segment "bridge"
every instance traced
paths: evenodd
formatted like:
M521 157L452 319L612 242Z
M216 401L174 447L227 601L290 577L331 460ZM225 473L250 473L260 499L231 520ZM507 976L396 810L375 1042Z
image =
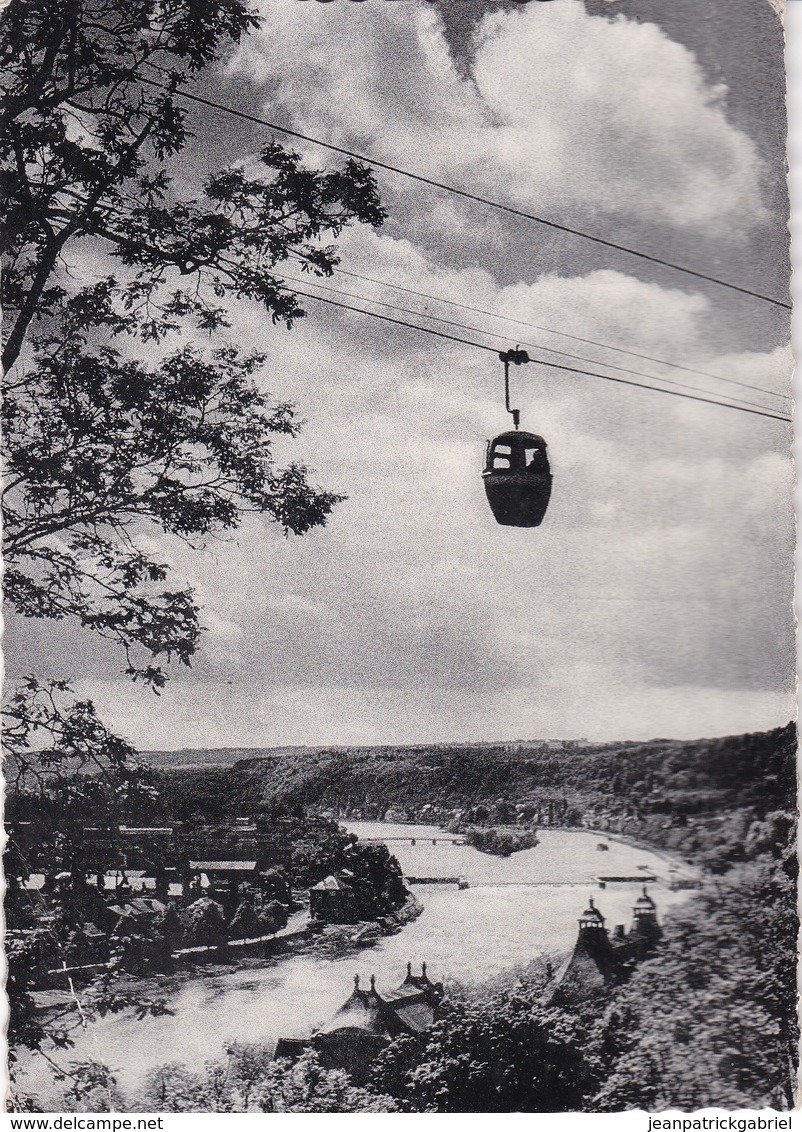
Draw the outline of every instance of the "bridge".
M584 887L592 886L592 879L587 881L542 882L488 881L468 881L465 877L443 876L437 877L411 876L407 875L403 878L408 884L423 885L456 885L461 888L504 888L508 887L523 888Z
M573 888L588 889L594 886L605 887L607 882L603 882L597 877L590 877L584 880L570 881L469 881L465 878L449 876L435 877L421 877L405 875L404 879L409 884L420 885L424 884L457 885L461 888L519 888ZM656 877L639 878L627 878L629 883L637 882L642 885L644 879L648 882L657 881Z
M404 836L376 837L359 837L360 843L366 844L404 843L414 845L418 843L436 845L440 844L465 845L465 839L450 835L434 837L424 836Z
M456 885L463 888L469 887L468 883L464 878L458 877L425 877L405 876L404 879L408 884L423 885Z
M636 875L607 875L599 874L593 878L602 888L609 884L634 884L655 883L658 879L656 874L645 871Z

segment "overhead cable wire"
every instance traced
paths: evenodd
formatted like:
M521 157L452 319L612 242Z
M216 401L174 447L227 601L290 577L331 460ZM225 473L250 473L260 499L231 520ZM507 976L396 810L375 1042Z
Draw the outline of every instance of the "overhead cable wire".
M790 424L791 418L770 412L764 409L752 408L730 402L717 400L673 389L669 389L633 381L628 379L586 370L549 361L539 358L532 358L533 362L545 367L579 375L598 378L610 382L730 409ZM498 355L497 349L447 332L416 324L384 314L358 307L306 291L299 290L294 293L327 305L362 314L387 323L415 330L443 339L459 343Z
M374 304L399 313L420 317L459 329L508 342L510 338L502 334L440 317L416 310L384 302L380 300L331 287L314 281L294 278L278 274L278 278L293 283L309 284L333 294ZM651 374L621 366L602 360L574 354L539 343L521 341L517 344L536 350L541 350L574 360L591 363L634 376L661 381L666 384L700 393L710 393L716 396L715 391L702 389L697 386L672 380L661 375ZM760 409L772 408L763 404L737 397L731 397L730 401Z
M337 266L335 273L349 276L359 280L398 290L426 300L431 300L504 321L617 352L689 373L706 377L787 401L791 401L792 397L768 389L719 374L678 363L611 344L565 332L457 301L356 272Z
M378 168L509 214L533 221L543 226L566 233L661 266L769 303L790 310L791 303L700 271L666 260L662 258L581 230L426 176L345 148L279 124L267 119L188 91L178 87L174 93L189 101L217 110L297 139L302 140ZM140 76L140 81L157 88L170 90L166 84Z

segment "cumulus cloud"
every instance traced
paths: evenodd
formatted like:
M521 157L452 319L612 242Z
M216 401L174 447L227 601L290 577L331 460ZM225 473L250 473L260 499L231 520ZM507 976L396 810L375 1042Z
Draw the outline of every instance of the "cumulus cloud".
M349 495L325 529L291 541L255 519L201 556L174 542L154 544L198 590L208 628L192 673L179 672L158 706L130 716L137 737L200 734L190 716L214 701L218 730L231 743L426 738L535 732L627 735L668 729L663 702L692 704L684 728L713 731L739 689L742 706L731 714L731 729L770 724L789 671L789 473L786 430L772 422L532 366L515 374L514 394L528 423L547 436L556 481L547 522L536 532L497 528L487 508L479 474L485 437L506 427L499 363L491 356L328 309L301 321L291 333L271 332L262 384L280 398L293 397L309 420L302 438L287 447L316 469L316 479ZM504 285L480 267L439 266L407 240L355 231L343 243L347 264L418 290L692 365L782 391L790 375L788 351L716 354L707 300L605 270L570 279L548 276ZM97 680L91 685L111 712L125 714L138 694ZM265 336L261 314L245 306L237 314L236 336L245 346ZM300 701L316 704L311 717Z
M733 240L766 216L760 200L761 162L751 140L727 121L724 89L709 84L691 52L666 36L656 24L619 16L612 20L589 16L581 0L489 13L479 26L469 74L462 76L449 52L436 12L431 7L387 4L351 8L346 19L336 5L289 5L265 0L263 36L247 40L231 68L266 86L273 114L277 107L303 128L338 144L365 148L381 159L414 167L427 175L456 182L551 215L634 217Z
M165 549L183 575L195 581L214 618L190 677L181 673L161 703L181 735L195 734L186 714L203 708L191 682L210 688L228 742L373 741L542 732L634 735L670 730L668 705L687 704L683 733L759 727L775 723L790 669L789 476L786 429L771 422L534 367L517 375L515 391L525 418L548 438L555 479L548 521L536 532L498 528L487 510L479 475L484 437L506 426L498 361L486 355L328 311L271 338L269 362L260 380L278 396L296 397L309 419L299 449L322 482L349 493L326 529L290 542L255 520L202 558L175 545ZM790 360L786 351L716 354L711 346L710 311L705 299L606 271L570 279L551 276L504 286L481 268L441 268L406 240L356 232L344 243L348 263L421 290L574 331L781 390L787 386ZM261 329L255 311L242 310L237 328L241 342L256 340ZM135 693L96 685L117 713Z
M172 540L151 545L196 586L209 628L191 673L179 671L160 700L104 676L114 662L73 632L62 648L114 723L143 746L409 741L552 735L630 736L711 734L773 726L790 714L790 476L787 428L774 422L536 365L514 372L513 396L525 424L547 437L555 479L549 515L537 532L497 527L487 509L480 474L485 439L506 427L500 364L492 355L311 302L292 332L269 326L258 308L241 304L233 313L236 341L268 352L260 382L279 399L296 401L308 422L300 440L277 444L281 456L307 462L322 485L348 493L326 528L294 540L256 519L200 556ZM414 154L416 167L561 210L642 216L728 241L737 214L760 219L759 170L751 143L728 123L720 92L707 85L691 54L652 25L590 18L581 3L566 2L489 15L479 27L470 74L457 70L432 9L418 4L314 5L266 4L267 31L240 51L231 73L257 79L271 108L310 130L393 161ZM601 342L784 394L790 381L791 355L741 317L674 277L637 278L610 268L568 272L529 245L501 269L492 255L495 225L438 200L430 210L395 208L387 232L350 229L340 241L344 268L421 293L412 295L340 274L333 287L468 325L493 348L531 342L533 355L614 375L604 361L709 392L784 405L756 392L593 345ZM13 633L20 668L47 651L27 627ZM424 228L448 231L435 248Z
M291 333L272 333L262 383L277 396L297 399L308 420L304 436L287 447L314 467L319 481L349 493L326 529L289 541L257 520L201 557L173 542L156 546L199 591L208 627L197 662L137 724L137 736L165 734L165 717L182 737L195 733L183 714L200 702L190 683L213 688L220 727L232 743L420 738L520 733L529 723L553 732L638 734L668 717L660 703L676 703L682 687L694 706L683 727L713 730L736 689L744 696L731 729L769 724L790 667L790 484L785 429L773 422L534 367L515 375L514 392L528 422L546 435L556 479L546 524L536 532L498 528L488 512L479 473L485 437L505 427L500 364L491 355L368 323L343 312L327 311L304 319ZM357 231L343 243L346 262L415 289L691 365L783 391L791 368L787 351L715 354L707 301L609 271L500 284L484 268L436 265L408 241ZM240 308L235 333L244 346L261 340L264 325L255 308ZM136 694L97 684L112 710ZM311 719L291 706L306 696L318 706ZM502 705L516 705L505 728Z

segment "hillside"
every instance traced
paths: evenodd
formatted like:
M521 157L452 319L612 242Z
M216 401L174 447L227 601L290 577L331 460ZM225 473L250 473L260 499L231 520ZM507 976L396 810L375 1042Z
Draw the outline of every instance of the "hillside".
M230 767L241 761L281 755L290 755L296 752L303 754L313 749L305 747L252 748L242 747L231 747L229 748L182 748L170 750L148 750L139 752L139 758L146 765L160 769L192 769Z
M549 744L527 743L323 749L299 748L249 754L231 766L208 770L161 771L164 787L187 816L214 797L221 809L277 807L324 809L342 817L422 819L446 823L460 813L476 820L542 825L584 825L637 836L691 855L704 855L715 842L717 853L737 853L751 824L777 810L793 811L795 795L795 728L790 725L769 732L694 741L662 740L604 744Z

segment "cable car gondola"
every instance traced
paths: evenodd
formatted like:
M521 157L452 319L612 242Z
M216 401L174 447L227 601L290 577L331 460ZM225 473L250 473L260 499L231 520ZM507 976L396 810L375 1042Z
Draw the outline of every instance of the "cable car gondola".
M526 351L517 349L500 353L499 357L505 368L505 394L507 411L513 416L514 430L503 432L487 443L485 465L482 476L489 505L497 522L501 525L531 528L539 526L543 521L551 495L552 479L545 440L539 435L519 429L520 411L509 407L509 363L520 365L530 360Z

